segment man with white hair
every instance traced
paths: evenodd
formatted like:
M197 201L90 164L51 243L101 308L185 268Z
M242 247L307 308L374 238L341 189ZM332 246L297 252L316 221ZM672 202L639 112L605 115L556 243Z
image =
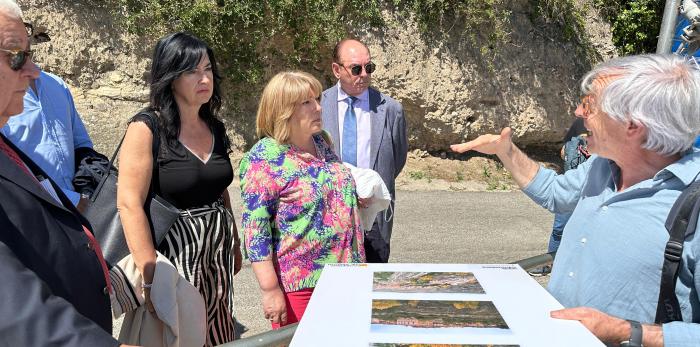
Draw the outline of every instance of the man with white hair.
M597 66L582 79L582 117L588 132L588 150L593 154L588 161L562 175L538 165L512 143L510 128L503 129L500 135L483 135L472 141L451 147L458 152L472 150L497 155L525 193L540 205L556 213L573 212L565 231L554 265L548 289L567 309L552 312L552 317L579 320L601 340L612 345L642 346L696 346L700 340L700 318L700 267L695 264L700 255L700 239L692 237L686 238L675 292L685 321L654 325L665 246L669 236L664 224L670 209L683 190L698 178L700 171L700 150L692 148L695 137L700 133L700 71L694 61L671 55L641 55L615 59Z
M118 342L111 335L112 323L110 307L110 282L106 264L88 223L78 212L60 188L27 156L0 133L0 280L0 344L10 346L119 346ZM0 0L0 123L1 128L11 117L22 112L24 95L31 79L36 76L37 68L31 60L28 35L22 20L21 10L13 0Z

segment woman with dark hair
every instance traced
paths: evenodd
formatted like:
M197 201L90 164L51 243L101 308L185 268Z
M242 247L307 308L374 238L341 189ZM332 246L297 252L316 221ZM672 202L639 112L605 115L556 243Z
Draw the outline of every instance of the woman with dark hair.
M163 38L157 43L152 60L149 107L130 120L119 158L118 208L129 248L136 264L144 279L144 297L148 310L153 312L149 286L153 277L157 251L165 255L185 278L197 288L203 297L207 308L207 345L218 345L234 339L233 299L233 276L240 268L242 260L227 189L233 178L233 172L228 155L230 151L224 125L216 116L221 106L220 81L213 51L200 39L185 33L174 33ZM182 211L180 216L159 245L154 245L144 207L144 203L150 189ZM156 159L152 153L153 140L160 143ZM153 160L157 163L157 170L153 170Z

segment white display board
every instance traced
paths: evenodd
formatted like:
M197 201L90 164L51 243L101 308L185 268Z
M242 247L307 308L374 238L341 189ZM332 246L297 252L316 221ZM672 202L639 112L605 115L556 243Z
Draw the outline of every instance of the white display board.
M359 346L392 347L417 346L519 347L605 346L578 322L550 318L550 311L564 308L518 265L435 264L332 264L325 267L302 320L291 343L292 347L333 346Z

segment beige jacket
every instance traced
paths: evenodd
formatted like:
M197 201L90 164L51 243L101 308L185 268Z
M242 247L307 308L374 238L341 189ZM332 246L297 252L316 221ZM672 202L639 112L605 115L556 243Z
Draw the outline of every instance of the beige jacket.
M150 297L155 310L155 315L148 312L145 306L141 290L142 278L131 256L127 256L114 267L111 272L113 284L116 290L112 297L112 308L114 317L125 314L119 338L120 343L150 347L186 347L191 346L202 347L206 341L206 310L204 302L198 290L180 275L167 258L158 253ZM128 284L124 283L124 278L128 280Z

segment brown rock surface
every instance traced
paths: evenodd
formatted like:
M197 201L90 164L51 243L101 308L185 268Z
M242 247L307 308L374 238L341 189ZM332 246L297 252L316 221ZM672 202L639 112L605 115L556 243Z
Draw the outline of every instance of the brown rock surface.
M581 44L567 41L562 37L560 26L538 17L531 1L514 0L510 2L509 28L504 40L490 43L477 37L483 44L474 44L460 22L449 28L434 28L435 33L421 33L415 20L390 11L383 12L387 25L383 28L360 30L355 34L367 42L380 69L375 73L374 86L403 103L409 123L410 144L412 148L433 151L445 150L449 144L473 138L483 133L498 131L503 126L513 126L516 142L525 146L560 142L563 133L572 121L571 112L578 96L577 81L591 65L590 58L581 53ZM64 78L70 85L78 108L99 151L111 152L124 130L126 119L147 103L148 93L146 83L154 39L134 36L123 30L107 8L97 2L52 0L22 0L21 5L27 19L47 29L53 41L35 46L36 60L43 68ZM224 116L236 150L244 150L254 142L253 121L257 97L253 96L248 100L225 100ZM609 25L598 18L591 6L585 6L586 34L595 57L608 57L614 54L610 39ZM323 72L313 71L326 83L333 81L329 65ZM261 86L225 86L228 90L237 89L260 90ZM591 0L580 0L580 7Z

